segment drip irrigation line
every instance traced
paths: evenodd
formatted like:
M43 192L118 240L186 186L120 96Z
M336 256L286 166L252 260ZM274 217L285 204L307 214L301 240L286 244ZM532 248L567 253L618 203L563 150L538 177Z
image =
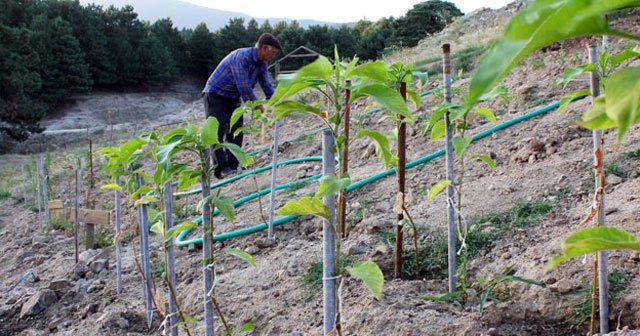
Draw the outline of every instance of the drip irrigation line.
M544 107L509 120L492 127L484 131L479 132L472 137L472 143L504 129L524 121L546 113L559 107L560 102L554 102ZM221 241L246 235L268 229L267 223L261 223L253 226L224 233L214 235L214 242ZM391 168L358 181L357 181L346 187L347 192L355 190L389 176L395 174L397 168ZM441 149L432 153L412 161L406 163L405 168L411 169L431 161L445 154L445 150ZM186 239L187 235L192 231L188 229L179 234L176 240L176 246L183 247L202 244L202 238ZM320 178L323 174L317 174L310 177L277 186L276 190L298 187L298 186ZM266 188L259 191L243 197L233 202L235 207L261 196L269 193L272 188ZM289 215L275 219L272 225L277 226L289 222L302 216L300 215ZM305 162L310 159L317 162L319 157L308 157L288 161ZM251 173L252 172L248 172L229 179L234 181ZM219 186L229 183L225 180L214 184ZM201 224L202 218L200 217L193 221L198 224ZM582 99L587 96L581 96L574 99L573 101ZM213 215L217 215L220 212L215 208ZM261 168L253 171L261 171L268 170Z

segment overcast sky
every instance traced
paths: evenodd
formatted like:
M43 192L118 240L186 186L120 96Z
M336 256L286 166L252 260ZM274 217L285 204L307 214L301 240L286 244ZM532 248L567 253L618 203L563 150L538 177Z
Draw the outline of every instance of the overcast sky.
M364 18L376 22L379 18L391 16L398 17L403 15L416 4L425 0L389 0L385 1L365 0L317 0L313 1L303 0L181 0L200 5L228 11L239 12L260 18L271 18L310 19L332 22L354 22ZM481 7L500 8L514 0L449 0L466 13Z

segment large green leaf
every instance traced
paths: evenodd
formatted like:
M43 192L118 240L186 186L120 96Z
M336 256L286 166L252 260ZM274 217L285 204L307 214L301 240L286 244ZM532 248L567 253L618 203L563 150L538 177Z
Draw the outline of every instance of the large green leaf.
M636 46L632 49L625 49L611 58L610 62L611 68L615 68L626 61L632 59L639 57L640 57L640 47Z
M245 261L252 266L256 267L256 261L254 257L250 254L246 252L236 248L227 248L224 253L229 256L233 256L242 260Z
M547 267L552 268L568 260L582 255L606 250L621 249L640 251L640 240L636 239L633 235L624 230L612 227L592 227L574 232L570 236L566 238L562 244L562 249L563 255L554 257L548 262Z
M361 130L356 133L356 138L361 137L367 137L371 138L374 142L376 147L376 154L380 160L383 164L385 168L391 166L397 166L398 162L398 158L391 153L390 146L389 142L386 136L381 133L377 131L371 130Z
M493 112L487 108L484 107L480 107L475 110L474 114L478 116L482 116L483 117L495 124L496 122L497 124L497 119Z
M292 113L300 113L307 112L319 116L320 114L320 109L313 106L309 105L296 101L291 100L287 100L278 103L273 106L273 111L275 119L280 119Z
M241 166L245 167L251 164L254 160L252 156L248 155L238 146L232 143L221 143L220 146L227 149L237 159Z
M431 201L441 192L448 186L452 184L452 180L443 180L431 187L428 193L428 200Z
M116 190L121 192L122 191L122 187L120 185L113 183L109 184L108 184L101 186L100 190Z
M569 103L582 96L589 95L590 95L590 90L588 89L580 89L582 90L577 90L570 93L561 98L559 102L558 112L562 112L565 110Z
M345 78L350 78L354 76L364 77L372 79L379 82L383 82L383 83L387 81L387 71L386 67L384 63L380 61L365 63L355 67L352 71L345 74Z
M140 205L146 205L152 203L158 202L160 200L156 197L151 195L146 195L135 201L134 206L135 207L139 206Z
M452 139L455 154L459 157L462 157L466 151L466 150L473 140L471 136L464 137L456 135Z
M377 264L371 260L366 261L357 263L351 266L346 268L349 273L355 278L362 280L366 286L375 298L379 300L381 299L383 289L384 281L384 277L382 272Z
M616 31L610 28L603 14L611 10L639 5L637 0L536 0L513 16L506 28L503 35L481 59L474 73L466 102L466 109L470 109L484 93L488 91L504 78L521 59L538 49L558 41L582 36L601 35L630 36L625 33Z
M596 70L595 64L591 63L588 63L575 67L566 68L561 79L557 80L554 84L562 84L564 88L576 77L581 74L591 72Z
M435 122L431 127L430 139L432 142L436 140L445 136L446 132L446 127L445 120L441 119Z
M235 210L232 199L226 196L218 196L213 200L215 208L216 206L220 212L229 222L233 222L235 215Z
M186 230L198 228L199 226L197 223L193 222L185 222L175 226L174 226L165 232L164 236L164 240L167 241L177 236L182 232Z
M640 122L640 67L627 67L611 75L608 81L605 100L606 112L609 117L614 120L618 128L618 140L621 141L626 133L629 127L636 123Z
M592 105L590 109L582 115L582 119L579 124L583 127L590 129L605 129L617 127L615 121L610 118L607 114L605 103L605 96L599 96L594 100Z
M277 103L294 95L299 92L308 88L311 88L326 84L326 82L324 79L314 78L295 78L288 82L279 84L268 103L270 107Z
M313 215L321 217L329 220L329 212L327 208L322 201L322 200L316 197L311 197L307 196L299 199L292 200L288 202L281 208L276 211L277 214L284 215Z
M182 128L178 127L171 130L164 135L160 143L161 145L165 145L171 142L182 139L187 132L186 128Z
M209 146L219 144L219 140L218 135L219 124L218 120L214 117L208 117L205 122L202 128L201 133L202 141L205 146Z
M178 190L182 191L185 190L189 188L196 183L202 174L202 172L198 170L186 170L181 172L180 172L178 180Z
M323 176L320 180L320 185L318 189L315 194L315 197L322 197L334 195L343 190L350 184L350 178L338 178L333 174L328 174Z
M327 80L331 74L333 70L333 65L327 58L323 56L319 56L315 61L303 67L296 72L296 78L311 77L321 78L322 79Z
M364 95L369 96L388 110L394 113L404 116L407 123L412 124L415 118L410 112L404 99L397 91L381 84L373 84L358 88L353 94L350 101L352 101Z
M171 141L163 145L157 146L156 151L156 158L158 162L162 165L165 170L168 170L171 164L171 160L173 155L178 149L178 148L182 143L182 137L174 137Z

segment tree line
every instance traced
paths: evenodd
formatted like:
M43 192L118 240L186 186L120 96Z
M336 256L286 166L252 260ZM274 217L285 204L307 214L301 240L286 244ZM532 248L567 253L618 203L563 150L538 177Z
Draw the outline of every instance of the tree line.
M221 29L211 32L203 22L194 29L177 29L168 17L152 23L140 20L132 5L120 8L92 5L82 6L78 0L3 0L0 4L0 130L15 138L23 138L31 131L37 131L37 122L69 95L88 92L95 88L120 88L126 86L154 86L170 83L187 71L206 77L227 53L237 48L253 45L262 32L269 31L276 35L283 45L285 54L303 45L325 55L332 55L335 44L343 57L357 56L365 60L376 59L391 49L415 46L421 38L441 30L463 12L447 1L431 0L417 4L400 18L384 18L374 22L362 20L351 26L345 25L334 27L319 24L304 29L296 22L279 22L272 27L268 20L259 25L256 20L232 19ZM289 62L288 67L300 66Z

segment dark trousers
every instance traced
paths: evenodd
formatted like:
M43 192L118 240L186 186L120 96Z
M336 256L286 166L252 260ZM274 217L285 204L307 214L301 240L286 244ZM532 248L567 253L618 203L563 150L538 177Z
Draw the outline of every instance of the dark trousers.
M240 106L240 100L224 97L212 92L210 93L204 93L203 97L206 117L214 117L219 121L218 138L220 142L226 142L235 144L241 147L243 140L243 135L241 131L236 137L234 134L239 128L243 126L243 117L240 118L233 127L230 127L230 120L234 110ZM214 151L213 159L216 166L215 172L221 172L226 166L234 170L238 168L239 161L227 149L218 149Z

